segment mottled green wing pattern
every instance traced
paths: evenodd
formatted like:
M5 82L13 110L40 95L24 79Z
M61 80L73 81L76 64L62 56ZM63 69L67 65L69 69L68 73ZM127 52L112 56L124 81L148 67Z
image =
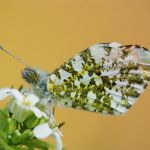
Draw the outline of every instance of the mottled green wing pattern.
M118 43L112 42L114 43L106 43L96 44L76 55L72 58L66 62L59 68L50 74L48 81L48 90L52 93L54 98L57 102L63 106L95 112L99 112L107 114L121 114L127 112L130 107L135 103L138 97L142 94L148 83L150 79L150 52L146 49L140 46L136 45L129 45L123 46Z

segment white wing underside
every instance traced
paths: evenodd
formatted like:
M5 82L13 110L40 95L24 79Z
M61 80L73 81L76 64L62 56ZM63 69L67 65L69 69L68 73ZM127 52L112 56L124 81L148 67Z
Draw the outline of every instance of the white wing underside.
M66 62L59 68L54 71L49 77L48 84L48 90L52 93L55 100L63 106L86 110L88 111L97 112L108 114L119 114L127 112L130 107L134 104L145 89L150 79L150 52L146 49L140 46L136 45L128 45L122 46L121 44L113 42L113 43L96 44L76 55Z

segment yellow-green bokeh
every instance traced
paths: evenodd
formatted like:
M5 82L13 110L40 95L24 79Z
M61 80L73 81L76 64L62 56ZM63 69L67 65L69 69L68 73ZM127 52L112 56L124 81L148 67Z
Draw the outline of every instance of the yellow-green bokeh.
M150 0L67 0L0 0L0 44L2 45L16 55L24 59L33 66L38 66L45 70L51 71L60 65L70 57L93 44L99 42L106 42L117 41L126 44L140 44L150 49ZM63 139L65 145L68 150L150 150L150 87L148 87L145 93L140 98L136 105L126 114L119 117L106 116L98 114L81 111L77 111L72 109L64 109L58 108L56 111L57 122L66 121L67 124L62 129L64 134ZM17 88L21 83L26 84L21 78L21 74L20 73L24 66L23 66L8 56L0 52L0 87L7 87L13 85Z

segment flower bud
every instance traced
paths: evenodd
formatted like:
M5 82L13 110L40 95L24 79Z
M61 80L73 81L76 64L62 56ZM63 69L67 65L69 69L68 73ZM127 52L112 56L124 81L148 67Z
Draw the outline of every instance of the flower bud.
M33 138L32 137L32 131L29 129L28 129L23 132L21 137L23 141L29 139Z
M12 138L12 142L15 144L17 144L21 141L22 137L21 139L21 133L17 130L16 130Z
M33 114L29 116L25 121L25 125L29 128L30 128L30 129L34 127L39 123L39 119Z
M8 125L7 130L8 128L8 133L12 133L13 132L16 130L16 120L9 118L7 119Z
M16 103L15 104L15 105L12 111L14 117L18 122L22 122L30 115L30 111L25 109L26 108L24 108L20 106Z
M44 118L40 118L39 124L41 124L46 122L48 121Z

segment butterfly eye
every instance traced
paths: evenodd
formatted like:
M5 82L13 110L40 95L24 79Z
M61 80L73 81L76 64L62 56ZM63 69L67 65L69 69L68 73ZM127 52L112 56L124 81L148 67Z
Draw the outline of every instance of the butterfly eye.
M25 68L22 72L22 76L28 83L37 84L40 78L39 74L33 69L31 68Z

